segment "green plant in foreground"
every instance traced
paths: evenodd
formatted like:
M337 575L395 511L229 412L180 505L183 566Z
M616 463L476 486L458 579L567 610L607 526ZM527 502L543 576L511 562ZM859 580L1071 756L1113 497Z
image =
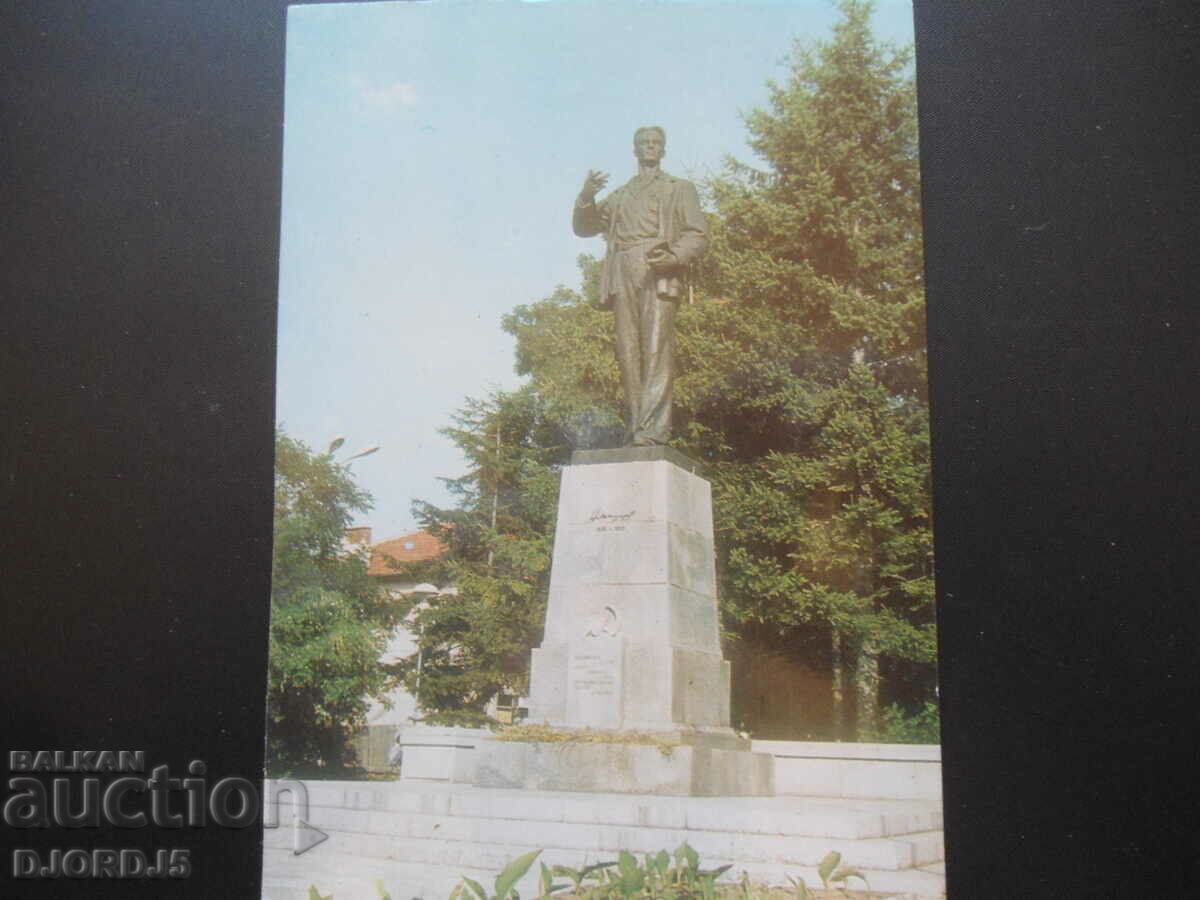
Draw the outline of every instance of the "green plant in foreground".
M595 900L614 898L661 898L665 900L716 899L716 878L732 867L727 865L710 870L700 870L698 853L686 843L682 843L671 856L665 850L646 855L641 862L629 851L620 851L617 860L590 865L578 870L565 866L541 867L539 897L543 898L570 888L573 896ZM527 871L540 851L536 851L513 860L497 878L495 894L490 898L481 885L465 876L450 896L450 900L520 900L514 886ZM570 883L554 883L554 877L566 877Z
M803 879L789 877L791 891L752 884L745 872L739 883L718 886L715 881L732 866L726 865L709 870L701 869L698 853L685 842L671 854L662 849L656 854L646 854L641 862L629 851L620 851L617 859L575 869L567 866L540 864L538 898L545 898L562 891L579 900L614 900L628 898L647 900L780 900L786 895L797 900L816 900L817 896L809 890ZM514 886L527 873L541 850L526 854L511 861L495 880L495 893L491 895L477 882L465 876L452 892L448 900L521 900ZM847 884L852 877L861 880L870 894L870 884L857 868L841 864L841 854L831 850L818 865L818 875L823 883L825 897L835 889L844 896L851 896ZM555 883L557 877L564 877L568 881Z
M841 865L841 854L836 851L830 851L818 865L818 874L826 890L829 890L829 882L841 882L840 888L843 893L847 892L846 886L849 878L859 878L867 887L870 892L870 886L866 879L859 870L853 867ZM807 888L804 893L801 897L807 896Z
M314 885L310 885L308 889L308 895L307 900L334 900L333 895L322 896ZM386 891L381 880L376 880L374 884L379 900L391 900L390 896Z
M485 889L477 882L465 876L450 894L449 900L458 900L462 898L469 900L519 900L519 895L514 886L527 872L542 850L537 850L523 855L511 861L494 880L495 893L489 897Z

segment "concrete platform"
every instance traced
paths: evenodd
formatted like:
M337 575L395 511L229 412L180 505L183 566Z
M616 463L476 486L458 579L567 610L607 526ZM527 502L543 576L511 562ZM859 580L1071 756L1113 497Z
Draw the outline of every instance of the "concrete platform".
M461 782L470 783L474 780L476 746L492 733L486 729L410 725L401 729L395 744L402 753L401 780Z
M692 796L774 796L774 758L768 754L749 752L743 749L722 749L700 745L678 745L661 748L655 745L620 743L525 742L482 740L476 748L475 783L481 787L514 788L543 791L587 791L655 795Z
M744 872L765 883L786 884L788 876L805 878L810 886L819 886L815 865L830 849L842 852L845 863L861 868L875 891L912 900L936 900L944 896L944 876L935 870L943 855L941 805L928 802L785 797L673 797L492 789L457 784L308 782L310 824L329 834L329 839L302 856L292 856L287 829L266 831L263 896L275 900L304 900L309 883L338 900L375 899L373 879L381 879L394 900L441 900L465 873L487 885L511 858L539 848L545 863L578 866L613 859L621 848L639 854L675 849L684 840L696 849L705 867L732 863L731 880ZM519 888L523 896L537 896L532 873Z
M934 745L869 744L775 741L754 740L751 747L755 752L771 754L774 758L776 794L787 795L862 798L918 799L940 802L942 794L940 746Z
M942 796L940 750L937 745L916 745L836 743L761 740L749 741L730 734L677 730L659 735L669 743L706 745L718 749L747 749L774 757L774 782L777 795L940 801ZM401 735L400 745L404 751L403 780L474 782L478 744L493 736L491 730L420 726L408 726Z

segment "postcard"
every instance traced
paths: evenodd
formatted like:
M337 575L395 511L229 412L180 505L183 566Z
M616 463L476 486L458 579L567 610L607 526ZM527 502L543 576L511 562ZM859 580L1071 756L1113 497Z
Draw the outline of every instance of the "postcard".
M945 897L924 298L912 12L910 2L462 2L300 5L288 13L280 275L274 544L263 897L433 898L542 896Z

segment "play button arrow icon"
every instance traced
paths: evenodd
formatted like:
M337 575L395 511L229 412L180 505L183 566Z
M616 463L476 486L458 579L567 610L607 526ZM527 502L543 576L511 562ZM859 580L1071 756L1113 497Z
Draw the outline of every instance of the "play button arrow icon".
M328 839L329 835L298 818L294 822L293 840L293 854L297 856L302 854Z
M307 790L302 782L289 779L268 779L264 785L263 828L272 829L280 827L280 816L279 812L280 796L284 794L290 794L292 804L293 852L297 856L304 853L328 839L329 835L305 821L309 810Z

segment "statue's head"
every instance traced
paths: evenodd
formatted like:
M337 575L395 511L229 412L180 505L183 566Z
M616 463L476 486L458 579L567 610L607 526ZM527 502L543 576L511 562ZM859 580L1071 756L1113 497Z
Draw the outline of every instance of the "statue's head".
M634 152L640 163L648 163L657 164L665 154L666 137L664 129L659 126L643 126L636 130L633 138Z

